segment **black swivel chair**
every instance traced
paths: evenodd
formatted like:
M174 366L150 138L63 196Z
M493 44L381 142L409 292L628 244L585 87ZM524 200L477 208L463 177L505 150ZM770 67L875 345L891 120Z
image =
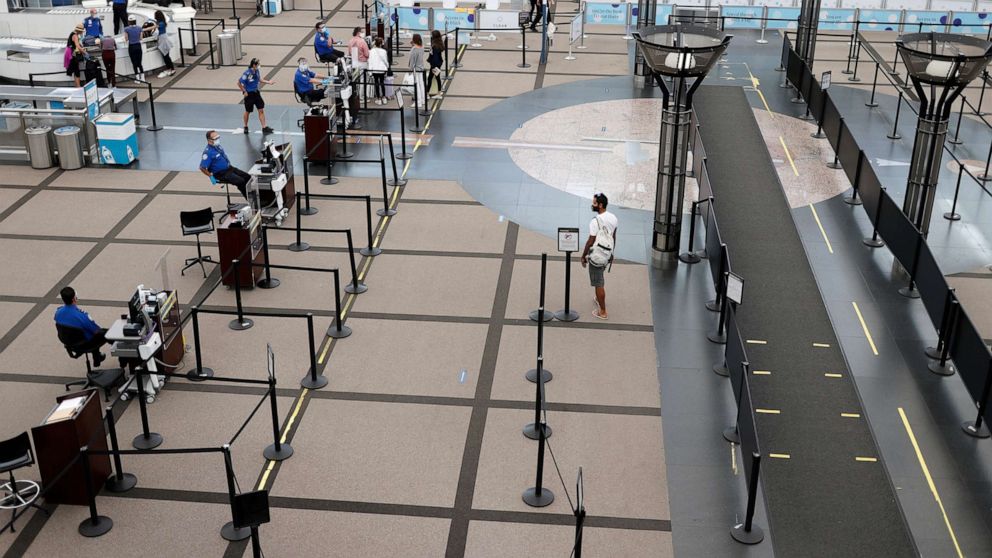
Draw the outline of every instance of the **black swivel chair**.
M85 379L73 381L65 384L66 391L75 386L80 386L84 389L95 387L104 390L105 400L109 401L112 389L122 384L124 371L120 368L99 369L93 370L88 356L93 348L87 339L83 330L75 327L60 324L56 324L58 338L63 344L69 356L74 359L84 357L87 371Z
M209 255L205 256L202 253L202 249L200 241L200 234L209 233L215 230L213 222L213 209L208 207L197 211L186 211L180 212L181 227L183 236L188 236L195 235L198 256L195 258L189 258L185 260L185 266L180 273L183 275L187 269L199 263L205 279L207 276L203 262L217 264Z
M13 474L14 470L30 466L35 463L28 433L24 432L16 437L0 442L0 474L7 473L9 481L0 482L0 509L10 509L12 515L11 532L15 531L13 522L19 509L27 506L34 507L49 516L49 512L34 502L40 494L40 487L36 482L28 480L16 480Z

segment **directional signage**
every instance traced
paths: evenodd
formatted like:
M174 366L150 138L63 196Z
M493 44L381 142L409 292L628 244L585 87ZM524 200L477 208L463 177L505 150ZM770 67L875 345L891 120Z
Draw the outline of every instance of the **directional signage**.
M558 241L558 252L577 252L579 248L579 238L580 230L577 228L558 228L558 233L557 237Z

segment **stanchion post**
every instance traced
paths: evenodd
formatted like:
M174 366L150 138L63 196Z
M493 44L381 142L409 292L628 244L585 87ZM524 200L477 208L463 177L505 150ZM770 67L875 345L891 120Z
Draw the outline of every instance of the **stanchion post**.
M354 153L348 153L348 144L347 131L348 127L345 119L342 119L341 125L342 135L341 148L341 152L338 156L338 158L343 159L349 159L354 157Z
M376 214L383 217L388 216L392 216L396 214L397 210L390 207L387 186L387 180L384 155L380 155L381 186L383 198L383 209L377 210Z
M143 374L148 373L139 366L132 365L132 376L133 380L137 385L137 395L139 406L139 411L142 428L142 433L136 436L132 441L132 445L135 449L144 450L149 450L159 446L163 442L163 438L160 434L150 431L147 410L146 394L144 388Z
M964 108L966 103L966 97L962 94L961 100L957 122L957 126L954 137L947 142L954 145L958 145L963 143L963 141L959 139L959 137L962 121Z
M720 248L720 259L718 269L716 290L714 299L706 302L705 305L706 309L714 312L718 312L722 309L723 287L723 283L727 265L727 248L725 243L721 243Z
M878 103L875 101L877 84L880 66L876 60L871 95L869 101L865 103L865 107L872 108L878 107Z
M914 252L914 258L909 271L909 284L905 287L900 288L898 291L902 296L909 298L920 298L920 294L915 285L915 279L917 272L920 252L925 238L920 234L917 239L916 248Z
M225 443L222 447L228 491L229 503L232 515L232 519L235 514L234 503L236 494L235 490L234 473L230 450L230 446ZM232 520L223 525L221 529L221 537L228 541L235 542L245 540L250 537L250 529L245 527L236 528Z
M727 340L727 337L725 329L726 315L728 300L726 294L726 290L729 276L729 272L724 271L722 283L723 295L721 298L721 303L717 329L715 333L707 334L707 339L714 343L721 344L726 344Z
M308 339L310 367L309 374L301 380L301 386L310 389L320 389L324 387L328 384L327 378L323 375L318 375L317 370L317 362L315 336L313 318L313 314L308 311L307 315Z
M731 535L737 542L750 545L759 543L764 539L763 531L758 527L753 524L753 518L756 501L757 491L757 487L760 471L760 467L761 455L753 451L750 457L752 459L751 474L748 484L748 500L744 524L736 524L731 530Z
M551 428L541 420L541 414L543 410L545 397L544 394L544 382L535 382L535 415L534 422L526 425L523 429L523 435L529 439L536 440L542 435L549 438L552 433ZM537 364L537 371L543 372L543 356L538 355Z
M381 248L374 246L372 226L371 196L365 195L366 221L367 245L365 248L360 249L359 253L364 256L371 257L377 256L382 252Z
M241 286L240 269L241 263L239 258L232 260L233 271L236 308L237 315L235 319L231 320L228 325L231 330L240 331L249 329L254 325L253 320L244 316L241 292Z
M267 227L263 225L261 226L262 240L263 258L265 259L264 270L265 277L259 280L256 284L259 288L266 289L272 289L278 287L280 283L279 279L271 277L271 271Z
M833 169L841 169L842 166L839 160L839 154L844 126L845 117L841 117L838 126L836 147L834 151L834 157L832 161L826 164L827 167Z
M992 180L992 174L990 174L990 163L992 163L992 142L990 142L990 146L983 174L979 175L977 178L982 181L988 181ZM992 27L989 28L992 29Z
M388 142L392 171L392 178L387 182L391 187L401 186L405 186L408 182L406 178L400 179L397 173L396 160L398 158L395 154L394 149L392 133L387 131L386 135Z
M579 319L579 313L570 307L571 264L571 260L572 252L568 251L565 254L565 274L564 297L564 309L560 310L554 314L555 318L564 322L571 322Z
M516 66L519 68L529 68L531 65L526 62L526 49L527 51L526 42L526 36L525 27L521 26L521 41L522 62Z
M91 538L101 536L111 530L113 526L113 521L109 517L98 514L96 506L96 496L91 477L90 456L88 446L83 446L80 450L81 465L83 470L84 484L87 496L89 512L90 516L79 523L78 530L80 535Z
M935 360L940 358L946 338L950 314L951 304L955 291L953 288L949 288L945 296L945 301L939 326L937 331L938 335L938 341L936 346L927 346L924 350L925 355L929 358Z
M421 133L423 129L420 124L420 114L418 90L417 78L417 74L416 70L411 70L411 75L413 78L413 104L415 119L414 126L409 131L416 133Z
M859 82L862 80L857 77L858 68L860 57L861 44L860 39L857 42L856 46L854 62L854 67L852 75L848 79L848 81L853 82Z
M263 457L272 461L281 461L287 459L293 455L294 451L290 444L282 442L280 438L279 428L278 413L276 397L276 379L274 375L270 375L268 380L269 384L268 394L270 401L271 414L273 434L273 444L266 447L263 451Z
M944 218L950 221L957 221L961 219L961 215L956 212L956 207L958 201L964 167L963 163L959 163L959 173L957 179L953 198L951 211L943 214Z
M214 373L211 368L202 367L202 356L199 329L199 311L198 306L192 306L190 310L191 312L195 358L195 369L188 372L186 377L191 381L201 381L208 378L213 377Z
M864 163L867 157L862 154L858 159L855 174L855 178L852 184L852 195L843 199L846 204L855 206L862 205L862 201L859 197L859 187Z
M296 229L296 241L287 246L288 251L298 252L310 250L310 244L302 241L301 196L300 192L296 192L296 206L297 210Z
M312 207L310 202L309 181L309 173L308 169L309 165L309 158L307 155L303 159L304 193L305 207L298 209L298 215L312 215L319 212L318 208ZM299 204L299 197L296 203Z
M546 438L543 423L538 430L538 454L535 486L524 491L523 496L523 501L528 505L534 507L545 507L553 503L555 496L550 490L543 487L544 454L545 450Z
M991 361L987 371L986 378L981 397L977 404L978 410L976 420L962 423L962 428L966 434L973 437L980 438L989 438L990 434L989 430L983 422L985 412L992 387L992 363Z
M353 332L349 326L342 324L343 319L343 315L341 303L340 288L340 279L338 269L333 269L334 283L335 311L334 323L328 328L327 335L332 338L338 339L348 337Z
M401 160L407 160L411 158L413 154L407 154L406 147L407 144L405 136L406 131L405 120L405 112L404 108L401 104L398 109L400 116L401 154L396 157Z
M942 335L943 341L939 360L935 360L928 363L928 370L935 374L942 376L949 376L955 374L955 367L949 360L949 354L951 345L957 333L957 326L959 319L960 306L958 301L952 297L949 306L950 306L946 330L946 334Z
M873 248L881 247L885 245L884 241L878 237L878 225L881 215L882 199L885 194L886 188L882 186L881 190L876 208L875 217L873 223L873 230L871 238L864 238L862 242L867 246Z
M136 485L137 479L134 474L123 472L118 438L116 430L115 419L113 412L113 407L112 405L106 409L105 414L113 458L115 473L106 479L105 483L105 487L108 491L116 493L123 493L128 491Z
M684 263L689 264L694 264L700 262L701 260L700 256L693 251L696 225L698 204L701 203L700 199L692 202L690 217L688 247L687 251L679 255L678 259Z
M354 248L351 230L347 228L346 233L346 237L349 260L352 276L352 280L345 287L345 292L349 294L361 294L367 291L368 287L364 283L359 281L357 270Z
M319 16L315 19L319 20L323 20L325 19L324 15L323 0L319 0Z
M900 89L898 93L897 107L892 132L886 136L892 140L896 140L901 139L902 136L898 133L898 125L901 112L901 108L903 101L903 91Z
M549 311L544 310L545 302L546 281L547 263L547 254L542 252L539 296L539 309L530 312L529 316L532 321L549 321L554 318L554 315Z

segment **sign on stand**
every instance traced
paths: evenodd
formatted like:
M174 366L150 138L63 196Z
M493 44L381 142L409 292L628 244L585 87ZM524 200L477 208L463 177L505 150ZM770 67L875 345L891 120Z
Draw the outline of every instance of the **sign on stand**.
M88 113L88 118L92 121L100 114L99 101L99 94L96 80L91 80L83 86L84 98Z
M728 271L725 294L726 298L736 305L740 305L742 302L743 284L744 282L743 277Z
M570 21L570 33L569 50L568 54L565 58L565 60L575 60L576 58L572 52L572 45L581 40L584 34L584 22L585 14L584 10L580 10L578 14Z
M558 228L558 233L557 237L558 241L558 252L572 253L579 251L579 238L580 228Z
M830 86L832 78L832 71L827 71L822 73L820 82L822 91L826 91Z

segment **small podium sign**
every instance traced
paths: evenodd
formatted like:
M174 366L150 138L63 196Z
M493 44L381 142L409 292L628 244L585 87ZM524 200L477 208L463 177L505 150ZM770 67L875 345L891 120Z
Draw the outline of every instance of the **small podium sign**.
M558 251L567 253L579 251L579 228L558 228L557 240L558 242Z
M731 272L728 272L726 286L726 290L725 294L728 300L739 306L742 302L743 284L744 281L742 277Z

